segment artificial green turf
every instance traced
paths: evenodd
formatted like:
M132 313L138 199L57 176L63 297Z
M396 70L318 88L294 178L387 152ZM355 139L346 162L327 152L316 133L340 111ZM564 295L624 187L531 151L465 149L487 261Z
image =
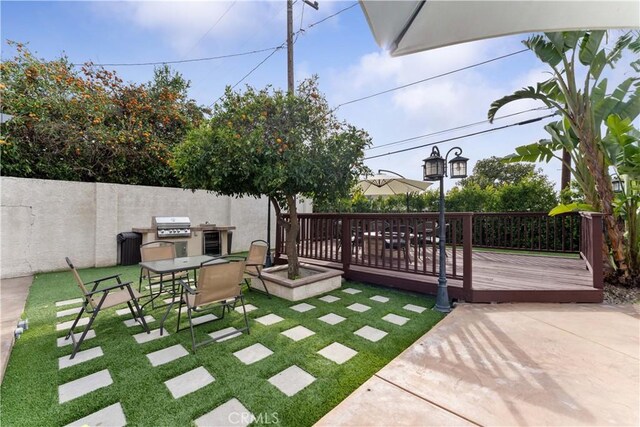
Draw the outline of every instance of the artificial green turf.
M299 313L288 308L301 302L292 302L250 291L245 293L247 302L260 308L248 314L251 320L273 312L286 320L267 327L250 320L251 334L202 347L193 355L189 330L175 333L177 315L172 312L167 322L170 336L140 345L130 336L143 331L141 326L127 328L122 321L132 316L116 316L115 308L101 312L93 326L97 337L84 342L81 351L101 345L104 356L58 371L58 358L70 354L70 346L58 348L55 340L66 332L55 332L55 323L73 319L73 315L57 320L55 313L73 306L55 308L55 302L80 296L69 271L37 275L30 290L25 315L30 321L30 329L16 342L2 383L0 425L5 426L51 426L67 424L117 402L121 402L129 425L191 425L193 420L235 397L264 424L288 426L307 426L313 424L441 319L441 314L429 309L420 314L402 309L408 303L431 308L435 302L430 297L356 283L343 283L343 288L350 287L361 290L359 294L351 295L338 290L328 293L341 299L330 304L313 297L304 301L317 307L305 313ZM63 404L58 403L57 386L107 368L115 383ZM211 385L175 400L163 382L202 365L216 379ZM316 378L313 383L289 398L268 382L270 377L295 364ZM189 355L154 368L144 355L179 343L189 351ZM341 366L316 353L334 341L358 351L357 355ZM273 351L272 355L249 366L243 365L232 353L259 342ZM234 311L221 320L197 327L197 339L209 338L206 334L230 326L243 327L243 317ZM79 271L85 281L120 272L126 280L137 280L138 267L130 266ZM352 333L366 325L389 332L381 341L373 343ZM280 333L300 324L316 333L296 343ZM402 327L380 319L388 313L393 313L412 319ZM317 318L332 312L345 317L345 321L333 326L321 322ZM145 311L156 319L149 327L156 329L166 308ZM355 301L372 307L364 313L357 313L346 308ZM391 301L382 304L368 298L375 295L387 296Z

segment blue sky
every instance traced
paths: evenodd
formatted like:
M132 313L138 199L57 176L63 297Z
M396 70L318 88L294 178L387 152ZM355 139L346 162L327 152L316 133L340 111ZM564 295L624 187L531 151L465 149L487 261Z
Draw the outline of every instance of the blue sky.
M118 63L178 60L223 55L273 47L281 44L286 38L286 1L240 1L234 2L221 1L199 2L1 2L2 59L10 58L13 52L6 45L6 40L28 42L30 49L42 58L52 59L64 53L73 62ZM360 6L356 6L307 30L298 37L294 51L296 82L315 73L319 75L321 88L332 107L357 98L520 50L526 35L505 37L453 46L393 59L376 45ZM484 120L491 101L545 78L544 69L529 51L508 58L339 108L338 116L368 131L375 146ZM191 83L190 96L201 104L210 105L222 94L226 85L233 85L269 54L265 52L241 57L174 65ZM544 138L543 121L455 141L470 159L470 167L478 160L494 155L501 156L511 153L515 147ZM421 179L421 161L431 153L429 147L365 161L371 169L391 169L409 178ZM286 87L286 51L282 48L239 85ZM315 11L299 0L294 5L294 29L304 28L349 6L355 2L319 0L321 10ZM436 141L547 114L537 111L497 121L492 125L485 124L389 147L368 150L368 156ZM153 66L111 67L125 80L143 82L152 79ZM508 106L501 114L509 114L542 105L523 101ZM553 181L559 181L559 161L540 165ZM455 143L441 143L441 152ZM455 183L449 179L447 188Z

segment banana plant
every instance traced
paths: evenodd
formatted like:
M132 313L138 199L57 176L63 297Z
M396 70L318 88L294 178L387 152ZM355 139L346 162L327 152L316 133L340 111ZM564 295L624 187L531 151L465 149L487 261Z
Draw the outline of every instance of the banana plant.
M625 249L624 228L614 215L615 199L608 167L613 165L612 158L607 152L605 140L613 130L604 126L611 115L615 115L631 123L640 113L640 87L638 74L628 78L608 93L608 80L601 76L606 67L614 67L627 49L635 53L640 52L640 38L637 34L629 32L617 39L611 48L604 46L607 35L606 31L574 31L569 32L548 33L533 36L523 42L551 71L551 78L534 86L524 88L493 102L488 112L489 121L493 121L498 111L507 104L522 99L535 99L556 110L562 120L544 126L551 138L517 148L516 153L508 157L506 161L548 161L554 158L564 160L557 152L562 149L569 153L573 166L571 172L584 193L587 204L594 209L603 213L607 238L603 250L607 258L612 260L612 266L626 276L636 272L629 270L629 255ZM640 59L630 65L636 71L640 71ZM571 167L568 162L563 162L565 167Z

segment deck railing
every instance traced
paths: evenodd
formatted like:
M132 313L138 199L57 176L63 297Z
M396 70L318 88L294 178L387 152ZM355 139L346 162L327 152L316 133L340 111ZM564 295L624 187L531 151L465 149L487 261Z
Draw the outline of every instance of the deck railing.
M591 212L580 212L582 218L581 229L582 238L580 244L580 255L585 261L589 270L593 276L593 287L603 289L603 237L602 214Z
M511 212L507 213L474 213L473 220L473 247L534 251L539 252L553 252L578 253L580 249L581 233L581 216L577 213L570 213L551 217L545 212Z

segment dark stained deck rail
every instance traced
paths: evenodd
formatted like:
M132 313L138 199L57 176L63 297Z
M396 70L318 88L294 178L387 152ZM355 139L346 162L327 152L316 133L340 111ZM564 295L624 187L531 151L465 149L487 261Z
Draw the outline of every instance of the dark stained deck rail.
M593 278L593 287L603 289L603 237L602 214L591 212L581 212L582 222L581 231L582 237L580 248L580 256L585 260L587 267L592 274Z
M510 301L504 280L514 282L514 293L522 291L512 273L527 275L523 282L536 285L540 263L532 263L518 255L499 257L503 262L496 263L473 253L473 247L496 249L515 249L539 252L583 252L592 276L575 270L580 263L574 262L549 270L562 277L559 283L565 283L564 293L558 296L557 302L571 302L570 290L594 290L602 285L602 267L590 248L602 246L602 227L598 228L591 216L567 215L554 219L545 213L499 213L501 214L447 213L445 217L447 256L447 275L452 286L450 296L468 301ZM375 280L379 284L431 293L435 292L439 270L438 238L439 237L438 213L379 213L361 214L315 213L311 214L299 214L300 232L297 241L297 252L299 257L344 269L345 277L357 280ZM282 259L286 251L283 227L278 227L276 235L276 259ZM540 284L540 290L553 291L553 280L547 276L545 285ZM474 290L474 259L484 264L477 266L478 286ZM544 300L535 295L521 296L510 300ZM601 297L601 293L575 302L592 302ZM573 273L566 268L574 269L576 279L564 280ZM530 264L521 269L515 263Z

